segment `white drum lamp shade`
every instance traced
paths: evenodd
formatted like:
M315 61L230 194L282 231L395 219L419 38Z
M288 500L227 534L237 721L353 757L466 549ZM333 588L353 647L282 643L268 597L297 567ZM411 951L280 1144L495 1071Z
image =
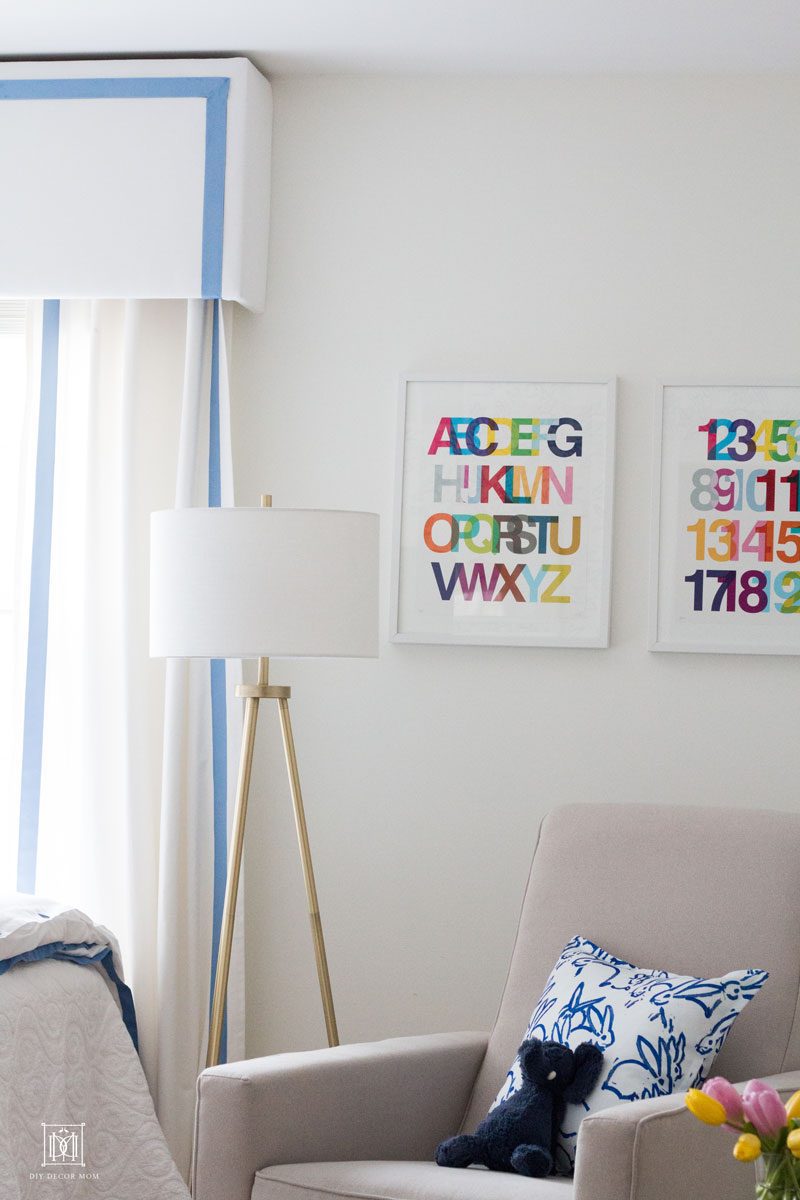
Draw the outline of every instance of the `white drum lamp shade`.
M315 656L375 657L378 649L378 516L372 513L268 508L184 508L151 514L150 652L153 657L241 658Z

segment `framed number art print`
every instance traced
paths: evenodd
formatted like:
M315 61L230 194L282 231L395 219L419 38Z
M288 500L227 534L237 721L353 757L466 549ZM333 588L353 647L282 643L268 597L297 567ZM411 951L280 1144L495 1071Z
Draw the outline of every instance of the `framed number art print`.
M569 647L608 646L614 439L615 382L547 382L413 377L401 380L394 548L392 639L403 642Z
M659 389L656 413L650 649L698 652L800 654L800 386L666 385Z

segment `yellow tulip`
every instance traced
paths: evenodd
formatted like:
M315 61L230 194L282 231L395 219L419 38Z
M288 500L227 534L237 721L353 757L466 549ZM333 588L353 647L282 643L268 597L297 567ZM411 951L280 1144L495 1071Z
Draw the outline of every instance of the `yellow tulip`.
M749 1133L743 1133L738 1139L733 1149L733 1155L738 1161L747 1162L753 1161L761 1155L762 1151L761 1142L757 1135Z
M717 1126L727 1122L727 1113L722 1104L711 1096L698 1089L692 1088L686 1093L685 1100L686 1105L695 1117L707 1124Z
M790 1098L785 1105L787 1117L791 1119L800 1119L800 1090L797 1090Z
M787 1138L787 1146L795 1158L800 1158L800 1129L794 1129L789 1134Z

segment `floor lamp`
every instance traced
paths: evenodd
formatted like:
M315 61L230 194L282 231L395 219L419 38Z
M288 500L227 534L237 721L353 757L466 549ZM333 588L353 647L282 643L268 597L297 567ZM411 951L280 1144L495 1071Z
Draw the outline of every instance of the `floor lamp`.
M238 686L237 693L245 701L243 735L208 1042L207 1066L217 1065L223 1023L259 705L268 700L277 703L307 897L315 956L329 1046L339 1041L289 710L290 689L269 682L269 657L368 657L377 655L378 517L372 513L271 508L271 498L263 495L260 508L184 508L153 513L151 520L150 656L258 659L257 683Z

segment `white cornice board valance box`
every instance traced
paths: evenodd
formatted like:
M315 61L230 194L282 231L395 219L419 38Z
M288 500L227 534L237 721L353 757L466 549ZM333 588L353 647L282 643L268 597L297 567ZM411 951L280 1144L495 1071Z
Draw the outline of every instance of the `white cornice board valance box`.
M0 160L4 165L5 185L0 193L0 297L224 298L256 311L263 309L268 239L272 100L269 82L244 58L227 59L18 62L0 64Z

